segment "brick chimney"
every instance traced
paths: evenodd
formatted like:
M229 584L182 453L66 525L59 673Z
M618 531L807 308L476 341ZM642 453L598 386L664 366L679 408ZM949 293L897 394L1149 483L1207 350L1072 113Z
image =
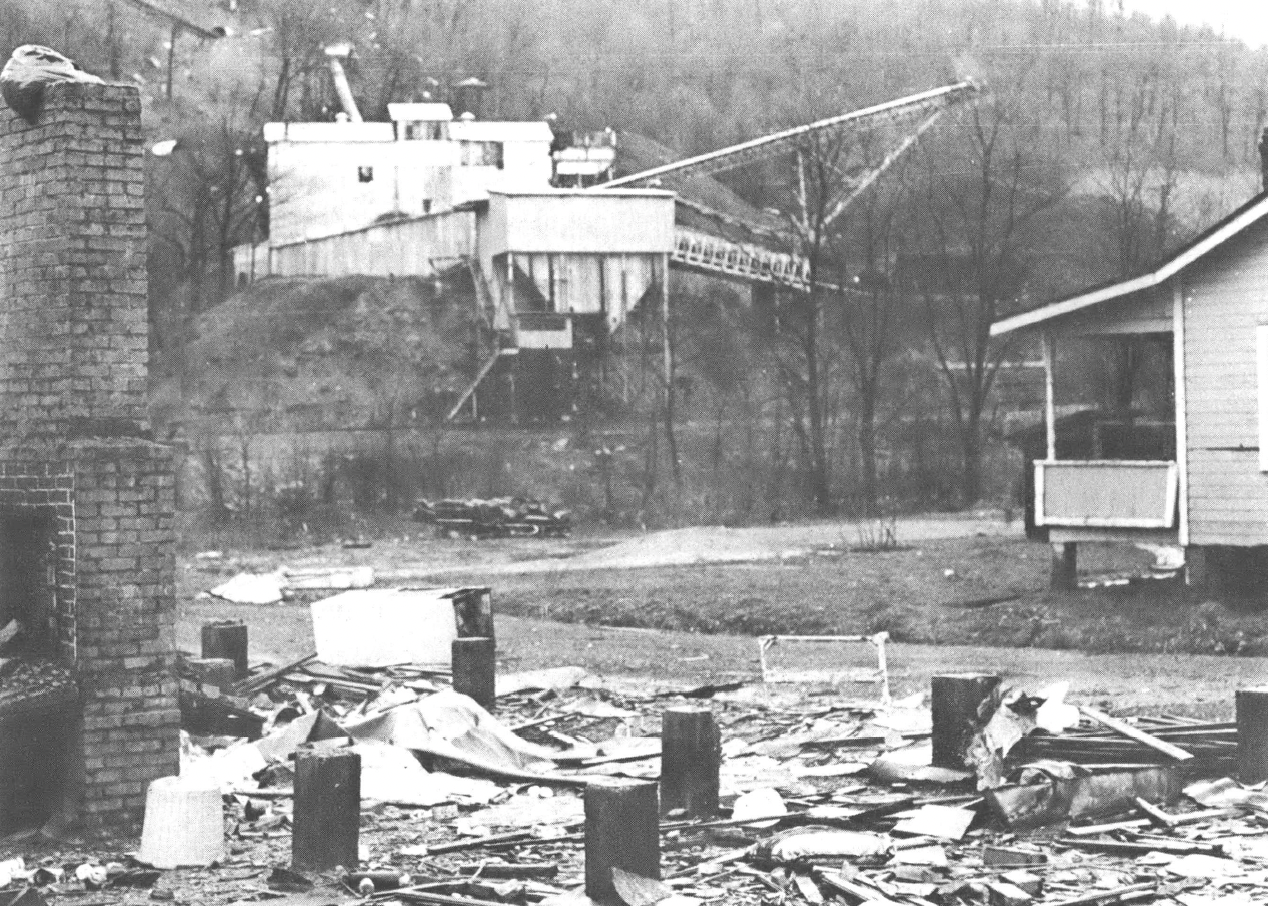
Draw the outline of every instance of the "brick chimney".
M41 120L33 127L0 105L0 420L0 588L18 589L0 594L0 626L13 618L23 623L23 658L71 678L72 704L55 697L68 732L48 745L70 752L40 807L49 813L73 813L88 827L135 824L141 818L148 781L179 772L179 718L174 660L174 476L170 449L151 441L146 410L147 346L146 232L140 99L132 86L66 83L47 87ZM21 718L42 725L31 696L10 678L0 680L0 737L5 734L6 702L26 702ZM0 827L4 825L8 768L0 756ZM3 574L13 563L42 563L16 577Z

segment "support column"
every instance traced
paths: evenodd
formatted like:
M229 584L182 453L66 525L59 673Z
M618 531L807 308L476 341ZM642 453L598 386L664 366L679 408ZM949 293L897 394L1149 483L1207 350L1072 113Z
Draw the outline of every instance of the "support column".
M1071 591L1077 589L1077 544L1073 542L1052 543L1052 559L1050 587L1055 590L1062 590Z
M1211 577L1209 572L1208 551L1205 547L1196 545L1189 545L1184 547L1185 569L1185 582L1188 586L1198 588L1206 588L1210 586Z
M1056 429L1055 425L1056 417L1055 394L1055 342L1050 332L1044 332L1042 340L1043 360L1045 383L1045 416L1046 438L1046 460L1051 462L1056 460Z
M1245 784L1253 784L1268 779L1268 686L1236 690L1235 696L1237 741L1238 779Z
M960 769L964 767L964 755L975 730L979 708L1001 682L1000 675L983 673L958 673L933 676L931 682L932 741L932 766Z

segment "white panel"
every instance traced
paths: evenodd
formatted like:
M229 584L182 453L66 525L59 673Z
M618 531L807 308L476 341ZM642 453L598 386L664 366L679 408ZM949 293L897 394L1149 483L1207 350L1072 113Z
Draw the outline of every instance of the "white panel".
M671 253L674 247L674 202L672 194L663 192L631 193L552 193L508 194L495 192L490 195L491 222L501 230L490 237L494 251L616 254L623 253Z
M332 665L382 667L398 664L414 664L445 668L450 665L452 641L457 638L457 622L450 590L365 589L347 592L312 604L311 609L315 646L321 661Z
M1268 325L1260 324L1256 328L1258 396L1259 471L1268 471Z

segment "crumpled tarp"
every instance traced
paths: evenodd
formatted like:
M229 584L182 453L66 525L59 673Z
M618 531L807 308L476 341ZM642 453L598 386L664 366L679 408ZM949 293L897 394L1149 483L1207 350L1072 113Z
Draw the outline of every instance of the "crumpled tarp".
M493 775L517 779L542 779L554 765L555 751L523 741L469 697L447 690L426 697L417 701L344 723L342 728L358 740L374 740L463 763Z

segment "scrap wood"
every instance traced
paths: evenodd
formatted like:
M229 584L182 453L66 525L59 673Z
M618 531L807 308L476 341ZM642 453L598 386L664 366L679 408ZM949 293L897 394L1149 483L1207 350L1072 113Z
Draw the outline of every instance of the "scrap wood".
M231 691L235 694L243 696L259 691L276 679L317 658L317 653L313 652L307 655L281 667L247 678L238 683Z
M1217 844L1209 844L1156 838L1148 842L1125 841L1071 837L1060 837L1056 842L1061 845L1088 851L1135 856L1157 851L1178 855L1223 853L1223 848Z
M474 875L485 878L507 879L546 878L556 876L560 867L557 862L514 863L486 861L458 866L458 871L474 873Z
M480 899L466 896L454 896L428 892L409 888L389 892L392 896L411 902L436 906L506 906L498 901Z
M872 903L881 906L903 906L895 901L879 895L877 891L847 878L841 872L814 868L812 873L821 883L854 900L864 903Z
M1161 885L1157 880L1118 888L1111 890L1099 891L1047 905L1048 906L1095 906L1102 906L1106 904L1146 898L1160 892Z
M1193 754L1146 732L1089 707L1079 706L1080 713L1116 732L1128 738L1141 743L1178 761L1193 759Z
M1152 823L1149 818L1133 819L1093 825L1071 826L1066 829L1065 833L1074 836L1093 836L1115 831L1139 828L1148 826Z

